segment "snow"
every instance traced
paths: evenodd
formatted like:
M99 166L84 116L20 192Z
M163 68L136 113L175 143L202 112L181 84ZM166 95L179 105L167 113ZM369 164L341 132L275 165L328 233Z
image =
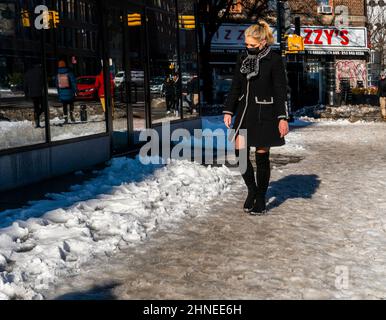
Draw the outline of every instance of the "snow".
M45 135L44 122L40 121L43 128L35 128L32 121L25 120L23 121L0 121L0 150L4 149L36 144L45 142ZM52 141L57 141L93 135L106 132L106 123L101 115L93 115L88 118L88 122L77 122L64 125L64 120L56 117L50 121ZM114 131L127 131L127 119L116 119L114 122ZM134 130L139 130L144 129L144 119L134 118Z
M195 299L199 300L238 299L386 299L385 261L386 201L384 196L386 171L385 162L385 138L386 123L352 124L328 121L294 128L288 136L289 146L296 144L304 149L294 153L303 159L299 162L293 162L272 171L271 183L268 191L269 211L267 215L254 217L245 214L242 209L246 194L246 188L241 178L237 178L227 194L211 204L211 214L195 220L183 222L176 232L160 233L138 250L130 248L107 260L104 266L90 266L82 270L82 274L64 283L50 297L88 297L93 288L99 288L112 282L117 284L108 291L108 296L117 299ZM291 156L285 149L272 148L272 155Z
M205 167L193 162L172 160L168 165L142 165L139 156L135 159L119 158L111 160L111 165L99 173L98 177L82 185L73 186L71 192L47 195L48 199L31 203L29 207L16 210L10 210L0 213L1 220L0 241L0 299L43 299L42 290L46 290L60 278L77 274L83 264L98 256L111 255L123 248L132 245L137 245L147 240L155 230L177 227L179 221L194 215L209 214L208 210L202 210L202 206L228 190L232 177L226 167Z
M298 126L307 125L311 123L317 123L323 125L338 125L363 125L371 123L375 123L375 121L358 120L358 121L353 122L349 121L350 120L346 118L344 119L339 118L333 120L325 118L315 118L304 116L303 116L296 119L294 126Z
M370 297L385 297L383 267L386 257L383 253L385 225L382 215L386 207L382 192L385 187L384 155L380 139L385 129L385 123L337 121L303 117L290 124L292 132L286 137L287 145L272 149L272 154L305 156L301 163L294 163L273 172L269 195L269 205L275 213L260 222L273 232L271 237L263 239L264 233L257 229L251 230L263 245L255 247L263 259L251 262L268 273L262 273L252 280L266 285L261 285L263 297L298 298L332 297L337 298ZM149 241L162 230L178 229L183 222L194 217L212 218L212 205L219 196L234 195L243 201L241 177L237 177L226 167L206 167L186 160L172 161L166 165L142 165L139 156L135 159L117 158L112 160L108 168L98 172L98 176L82 185L76 185L67 193L46 195L48 199L30 203L28 207L0 212L0 299L44 299L47 291L61 281L81 273L82 267L100 257L112 257L128 248L137 247ZM353 276L353 290L341 293L320 290L330 278L335 266L349 266ZM230 218L226 226L219 225L237 248L237 231L229 221L244 223L242 217ZM222 116L203 118L203 129L223 129ZM289 249L290 253L285 259L275 259L274 253ZM246 287L237 288L227 296L242 297ZM222 214L234 215L235 206L228 203ZM214 278L233 272L232 268L217 274L208 271ZM118 266L121 270L129 261L118 261ZM245 226L259 227L247 221ZM227 145L217 144L217 148L227 148ZM176 240L175 250L182 250ZM216 265L221 266L224 261L216 260ZM243 259L251 256L249 249ZM198 143L194 139L184 143ZM366 285L370 281L375 289ZM245 298L257 297L254 293ZM296 271L289 274L289 267ZM207 291L207 299L213 292Z

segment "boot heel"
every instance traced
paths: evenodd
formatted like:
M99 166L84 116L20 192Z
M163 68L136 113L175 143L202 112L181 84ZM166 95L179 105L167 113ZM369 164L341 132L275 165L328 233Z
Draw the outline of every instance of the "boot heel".
M252 215L261 215L267 213L266 202L265 196L261 196L259 195L257 196L256 197L255 204L253 208L250 213Z
M244 206L243 208L244 212L249 213L252 211L255 205L255 198L256 190L249 190L248 193L247 197L245 201Z

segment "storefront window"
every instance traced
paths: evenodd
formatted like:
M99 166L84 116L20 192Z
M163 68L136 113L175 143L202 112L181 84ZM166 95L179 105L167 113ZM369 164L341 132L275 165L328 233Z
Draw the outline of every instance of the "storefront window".
M108 4L98 0L0 0L0 150L88 136L112 131L114 151L125 150L136 141L136 133L154 123L180 119L198 115L199 93L199 83L197 75L197 46L193 0L178 1L180 13L176 9L177 0L157 0L127 1L111 0ZM103 76L103 61L108 65L109 75ZM111 105L112 123L106 119ZM39 11L34 13L38 5Z
M136 133L136 138L132 137L135 141L138 137L138 132L146 128L145 93L145 66L146 62L145 23L145 19L143 9L132 4L129 4L127 15L127 22L128 28L126 29L125 40L125 46L127 61L127 66L125 76L122 71L118 76L116 85L119 86L126 85L126 89L128 93L128 102L129 132L132 131Z
M321 87L323 74L322 73L322 66L320 61L313 59L309 59L306 63L305 68L306 74L304 87L303 87L301 92L302 94L302 100L304 105L314 105L321 101Z
M128 134L129 131L128 124L129 119L128 114L128 105L129 101L128 92L130 86L127 85L127 66L128 58L125 54L128 43L125 38L128 35L127 28L131 27L132 20L131 22L132 15L128 15L125 9L118 4L114 6L109 7L108 12L107 26L109 31L108 34L108 38L111 74L113 79L112 88L112 94L113 131L113 145L115 151L123 150L128 148L129 141ZM140 14L138 17L139 21L141 20Z
M177 39L177 30L176 13L171 11L161 10L149 10L147 11L148 41L149 67L150 75L150 95L151 103L152 123L158 123L166 120L168 121L180 119L181 115L181 97L182 83L183 79L180 79L180 75L178 62ZM170 0L166 1L162 1L164 8L167 4L171 8L175 0Z
M31 27L33 22L30 14L34 4L30 1L0 1L0 150L47 142L46 141L43 70L41 55L41 45L39 31Z
M52 141L81 137L106 132L105 109L105 89L102 71L102 60L101 55L102 43L100 29L100 23L85 22L86 11L97 12L97 2L89 0L86 7L86 1L62 0L52 0L49 9L57 12L59 19L56 24L50 24L50 28L45 31L48 98L48 103L50 115L51 135Z
M183 86L182 90L183 104L183 114L184 118L195 116L199 115L199 100L200 86L197 72L198 68L197 46L196 31L196 20L194 6L194 1L190 0L183 0L178 1L179 23L180 51L182 82Z

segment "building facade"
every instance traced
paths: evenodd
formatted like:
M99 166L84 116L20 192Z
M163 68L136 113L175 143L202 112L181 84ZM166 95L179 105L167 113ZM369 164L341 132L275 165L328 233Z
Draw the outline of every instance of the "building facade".
M195 12L196 0L126 0L0 0L0 177L0 190L68 172L89 165L102 162L114 155L124 153L140 146L139 135L144 128L157 128L165 121L171 121L174 126L184 127L185 120L198 119L200 114L199 105L191 100L190 83L198 74L198 55ZM63 104L61 90L63 85L73 91L74 108L69 104ZM59 63L65 67L65 80L60 76ZM34 160L26 166L20 162L29 157ZM73 75L75 82L70 80L69 74ZM173 84L166 89L166 82Z
M294 59L290 55L289 60L294 70L303 69L303 74L297 77L303 78L299 85L311 92L307 96L311 99L303 99L304 90L293 84L294 101L297 106L319 103L334 105L352 102L351 92L352 88L365 88L369 87L367 66L370 54L367 25L367 6L365 0L322 0L307 2L295 0L289 0L293 18L300 17L301 24L304 28L304 32L306 50L304 55L299 59L301 66L291 63Z
M349 102L350 96L348 88L369 87L367 66L370 54L368 39L366 2L362 0L316 0L310 1L288 0L291 11L291 21L292 27L289 33L294 33L295 18L299 16L301 25L301 34L305 41L305 51L300 53L287 55L287 67L293 110L307 105L324 104L337 104ZM238 37L253 21L241 24L231 23L222 25L213 40L212 51L214 70L214 76L223 79L230 79L232 74L232 62L236 60L236 55L244 49L243 38ZM275 6L273 2L263 18L269 21L276 37L276 17ZM272 46L274 50L279 50L280 46L278 42Z

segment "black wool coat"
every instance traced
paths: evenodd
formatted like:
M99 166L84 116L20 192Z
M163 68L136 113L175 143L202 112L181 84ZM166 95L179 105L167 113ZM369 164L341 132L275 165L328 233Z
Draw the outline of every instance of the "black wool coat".
M379 82L378 96L381 97L386 97L386 79L381 80Z
M242 54L238 56L231 88L230 92L226 100L223 113L235 116L233 128L236 131L231 136L232 140L238 136L240 129L247 129L247 146L262 147L268 147L281 146L285 144L285 138L280 138L279 125L279 121L282 119L288 120L288 112L286 100L287 92L287 83L283 61L279 53L271 51L260 60L260 70L258 75L248 80L245 75L240 72L241 64L246 55Z
M43 95L43 77L42 68L38 66L34 66L25 73L24 78L24 91L27 98L35 98L42 97Z

